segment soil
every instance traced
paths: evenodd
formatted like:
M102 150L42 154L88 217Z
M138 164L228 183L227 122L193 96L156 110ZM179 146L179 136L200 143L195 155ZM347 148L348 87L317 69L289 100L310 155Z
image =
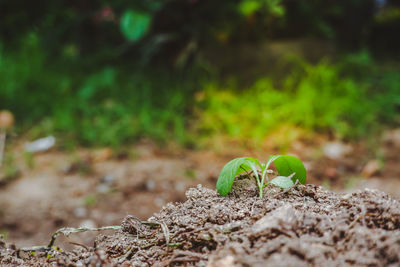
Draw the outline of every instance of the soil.
M200 183L210 186L215 186L216 177L220 169L230 156L217 156L206 151L191 153L175 149L171 152L160 149L152 143L142 143L128 150L135 152L133 156L120 158L116 153L110 156L106 150L92 150L80 149L72 154L55 150L48 152L34 155L34 167L28 167L23 156L15 152L15 163L21 175L0 186L0 234L6 235L8 241L14 243L18 246L30 246L45 244L50 239L52 232L61 227L72 227L87 226L94 227L119 224L126 214L134 214L142 219L149 217L167 203L185 200L185 191L190 187ZM85 234L76 237L74 241L89 245L93 243L95 235ZM14 151L19 151L17 146Z
M132 214L144 221L170 202L185 202L185 190L198 184L214 189L219 172L225 163L233 158L246 155L266 159L270 154L287 153L298 155L305 164L308 172L307 182L338 192L349 192L366 187L379 189L395 197L400 197L400 157L398 152L400 148L400 129L386 132L381 139L377 139L375 146L371 147L364 143L342 143L322 137L300 140L283 141L279 143L266 143L258 150L246 148L235 143L227 145L220 141L212 149L204 150L184 149L178 146L170 145L162 147L145 140L135 145L125 148L121 151L114 151L108 148L94 149L78 149L68 152L57 146L48 151L31 155L24 153L24 140L16 140L7 145L4 164L0 172L0 233L8 244L15 244L17 248L48 244L52 234L61 227L99 227L109 225L120 225L126 214ZM60 236L56 244L66 251L72 251L77 243L87 247L92 247L98 233L94 231L71 235L67 238ZM343 149L342 156L335 158L326 155L326 143ZM112 234L114 231L105 231L104 234Z
M109 234L99 234L91 247L78 244L71 250L60 251L56 249L32 253L20 250L12 245L0 242L0 264L21 265L49 266L53 265L74 266L170 266L186 265L191 266L373 266L400 266L400 201L378 190L365 189L346 194L337 194L314 185L300 185L282 193L278 187L270 186L264 189L265 196L260 200L254 181L245 178L236 181L230 194L226 197L222 197L215 191L199 185L186 191L187 200L182 203L169 203L144 222L129 214L122 222L121 229Z

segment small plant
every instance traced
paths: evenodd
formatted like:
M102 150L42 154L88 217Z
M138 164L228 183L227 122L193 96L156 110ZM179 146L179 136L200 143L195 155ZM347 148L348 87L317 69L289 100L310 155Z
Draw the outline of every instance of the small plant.
M298 183L305 184L306 180L306 170L302 162L297 157L288 155L275 155L269 157L267 164L260 163L258 159L250 157L245 157L233 159L224 166L220 173L216 186L218 193L223 196L226 196L231 190L235 177L244 172L252 171L256 180L259 191L260 198L263 198L263 188L269 184L273 184L282 188L285 189L292 187ZM274 163L279 175L271 180L268 179L269 168L271 163Z

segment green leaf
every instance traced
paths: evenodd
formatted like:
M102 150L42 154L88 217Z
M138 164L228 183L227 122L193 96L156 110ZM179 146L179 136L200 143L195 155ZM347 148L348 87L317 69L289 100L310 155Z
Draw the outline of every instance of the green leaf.
M306 170L301 160L294 156L286 155L281 155L274 160L274 163L279 174L279 175L284 176L289 176L294 173L296 174L291 178L294 183L298 179L301 184L305 184L306 180Z
M247 163L247 162L243 164L242 164L239 169L237 174L235 175L237 175L243 172L247 172L247 171L251 170L251 168Z
M247 164L253 172L256 178L257 182L257 183L260 187L261 184L261 181L258 174L257 165L258 161L259 160L255 159L257 161L252 160L252 158L248 158L250 157L246 158L247 160Z
M125 37L130 41L136 41L142 38L147 32L149 28L151 21L151 15L144 13L132 10L127 10L123 15L121 19L121 23L120 24L121 30Z
M261 168L262 166L262 165L257 158L249 157L245 158L250 161L255 163L255 164Z
M266 165L266 168L269 168L270 164L278 158L282 156L280 155L273 155L269 157Z
M285 189L292 187L294 184L294 183L289 177L281 176L277 176L268 183L273 184L282 188Z
M244 158L237 158L232 160L226 164L220 172L216 186L218 193L223 196L226 196L231 190L234 180L236 176L244 171L243 167L245 170L250 168L249 167L246 163L246 157L242 157Z

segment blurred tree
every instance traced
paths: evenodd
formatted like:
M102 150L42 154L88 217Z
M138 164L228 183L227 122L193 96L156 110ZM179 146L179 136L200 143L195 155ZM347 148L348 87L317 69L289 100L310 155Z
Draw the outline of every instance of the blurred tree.
M218 43L228 45L233 42L254 41L278 38L315 37L329 39L341 44L345 48L359 48L375 42L371 39L376 35L380 38L392 36L399 25L398 4L393 0L327 0L321 1L271 0L222 0L218 1L204 0L145 0L121 1L87 0L83 1L73 0L50 1L46 0L35 2L24 0L0 0L0 15L2 19L0 26L0 39L2 43L14 45L29 32L37 32L44 48L53 56L74 51L82 55L113 59L117 56L124 55L127 60L141 58L145 63L154 59L158 62L173 64L188 60L206 44Z

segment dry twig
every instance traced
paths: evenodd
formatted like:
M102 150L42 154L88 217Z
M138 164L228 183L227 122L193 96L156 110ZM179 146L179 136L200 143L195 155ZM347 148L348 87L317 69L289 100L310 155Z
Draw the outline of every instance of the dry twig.
M286 189L281 192L274 195L272 196L275 197L276 197L284 194L288 192L297 185L298 185L299 181L300 180L296 180L295 184L292 186Z

